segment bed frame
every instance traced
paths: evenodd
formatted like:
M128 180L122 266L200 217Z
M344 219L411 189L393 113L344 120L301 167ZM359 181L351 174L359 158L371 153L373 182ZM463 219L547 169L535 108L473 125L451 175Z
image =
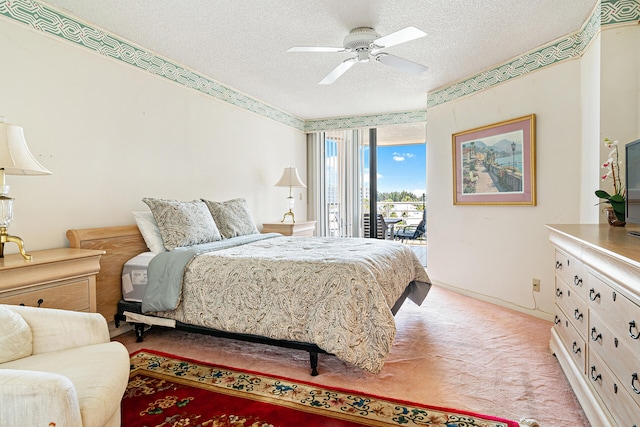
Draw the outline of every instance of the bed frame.
M122 301L122 291L121 278L124 264L130 259L149 250L137 226L133 225L83 229L69 229L66 234L72 248L92 249L106 251L100 260L101 269L96 279L96 287L97 311L109 321L113 320L118 328L121 321L127 321L123 311L129 311L141 314L140 303L134 303ZM296 341L278 340L256 335L234 333L176 322L175 329L190 332L208 335L307 351L310 357L311 375L318 376L318 353L329 354L314 344ZM412 282L391 309L394 316L397 312L409 294ZM133 323L138 342L143 341L144 324Z

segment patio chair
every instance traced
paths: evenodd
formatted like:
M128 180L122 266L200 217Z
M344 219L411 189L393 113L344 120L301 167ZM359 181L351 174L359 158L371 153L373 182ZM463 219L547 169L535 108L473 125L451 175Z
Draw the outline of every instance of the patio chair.
M400 226L395 233L395 239L399 239L403 244L405 240L417 240L426 237L426 211L423 211L423 218L417 226Z

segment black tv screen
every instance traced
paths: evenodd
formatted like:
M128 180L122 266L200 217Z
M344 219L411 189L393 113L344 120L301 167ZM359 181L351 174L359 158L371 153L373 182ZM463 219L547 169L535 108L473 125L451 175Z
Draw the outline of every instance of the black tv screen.
M626 222L630 224L640 224L640 140L636 140L625 145L626 162L625 160L626 180Z

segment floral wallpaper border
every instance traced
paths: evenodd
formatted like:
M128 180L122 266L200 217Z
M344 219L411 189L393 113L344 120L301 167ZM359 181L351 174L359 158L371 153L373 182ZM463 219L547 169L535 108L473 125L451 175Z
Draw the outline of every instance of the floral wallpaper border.
M312 120L303 120L235 90L192 70L175 63L152 52L65 15L47 5L30 0L0 0L0 15L27 25L35 29L139 68L238 107L302 131L311 132L362 127L421 122L426 122L426 109L406 112ZM474 93L553 64L581 56L591 41L603 26L630 23L640 20L640 3L636 0L601 0L580 30L493 68L446 87L427 94L426 107L430 108Z

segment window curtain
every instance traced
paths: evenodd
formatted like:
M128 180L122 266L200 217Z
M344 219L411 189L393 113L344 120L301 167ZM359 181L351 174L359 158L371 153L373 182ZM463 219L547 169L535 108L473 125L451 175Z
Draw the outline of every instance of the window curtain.
M308 135L308 162L307 166L308 174L308 216L316 220L318 225L317 230L319 236L334 237L362 237L362 224L361 226L364 164L364 147L360 130L340 130L336 131L312 133Z

